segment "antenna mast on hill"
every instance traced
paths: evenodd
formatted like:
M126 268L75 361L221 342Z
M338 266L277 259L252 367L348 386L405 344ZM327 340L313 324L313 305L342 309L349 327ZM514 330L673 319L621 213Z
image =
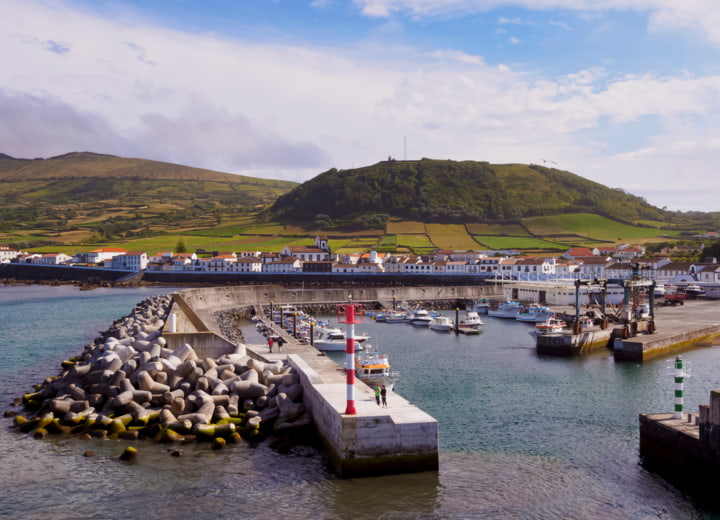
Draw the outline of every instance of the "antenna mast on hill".
M406 161L407 159L407 140L405 136L404 139L404 156L403 160Z

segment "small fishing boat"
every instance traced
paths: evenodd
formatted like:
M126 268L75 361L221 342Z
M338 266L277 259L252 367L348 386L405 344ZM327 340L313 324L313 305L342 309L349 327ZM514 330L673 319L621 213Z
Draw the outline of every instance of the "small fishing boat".
M499 304L495 307L490 307L488 310L488 316L502 318L511 319L515 319L517 315L521 309L521 304L516 301L507 301Z
M567 325L565 321L557 318L555 316L551 316L551 317L544 321L539 323L536 323L534 328L529 331L530 334L535 336L545 334L559 333L566 329Z
M451 318L444 316L438 316L430 323L429 328L432 330L444 332L448 332L453 330L455 326L455 322Z
M487 314L491 304L490 300L487 298L483 298L476 301L469 310L473 310L479 314Z
M552 317L554 313L549 307L536 304L530 304L519 311L516 316L516 320L521 321L535 323L540 323L545 321Z
M399 377L399 372L393 371L387 354L381 354L371 347L369 345L366 351L355 354L355 376L373 388L377 386L385 385L388 390L392 390L396 381Z

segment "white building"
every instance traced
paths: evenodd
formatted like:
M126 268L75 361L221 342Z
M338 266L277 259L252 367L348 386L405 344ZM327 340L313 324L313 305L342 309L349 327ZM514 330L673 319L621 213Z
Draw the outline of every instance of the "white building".
M146 252L127 252L129 253L113 256L111 264L111 268L116 269L123 269L127 270L138 271L146 269L148 262L148 258Z
M73 258L63 253L51 253L47 254L43 254L38 258L34 258L32 261L33 264L46 265L57 265L66 264L70 262Z
M277 261L263 264L263 272L272 273L289 273L300 272L302 264L299 258L293 257L286 257Z
M253 273L262 272L263 265L261 261L258 257L252 256L245 256L238 259L232 267L235 272L249 273Z
M18 250L13 249L6 245L0 245L0 263L7 263L13 260L23 253Z

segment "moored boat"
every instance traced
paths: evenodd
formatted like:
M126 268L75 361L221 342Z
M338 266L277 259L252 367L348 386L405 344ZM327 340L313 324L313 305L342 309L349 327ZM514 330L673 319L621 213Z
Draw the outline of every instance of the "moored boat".
M554 313L549 307L536 304L531 304L524 307L516 314L516 320L521 321L535 323L540 323L545 321L552 317Z
M319 327L316 331L316 337L313 341L313 345L317 350L324 351L343 351L347 349L346 332L338 328L323 328ZM355 345L355 350L364 350L363 343L369 339L369 335L365 334L360 336L354 335Z
M688 299L694 299L705 296L706 293L704 289L698 285L692 284L685 287L685 292L687 295Z
M411 316L408 321L411 325L416 326L424 326L426 327L430 325L434 318L431 316L427 310L421 308L413 311Z
M472 310L480 314L487 314L491 304L490 300L487 298L483 298L474 302L467 310Z
M563 332L567 327L567 323L563 320L557 318L553 315L546 320L542 322L535 324L534 328L528 332L532 335L536 335L558 333Z
M466 310L463 314L459 321L459 326L463 328L478 329L484 324L481 319L477 311L471 310Z
M399 372L393 371L387 355L381 354L370 347L366 351L355 354L355 377L372 387L385 385L388 390L392 390L396 381L399 377Z
M455 327L455 323L452 319L445 316L438 316L431 322L429 326L431 330L446 332L452 331Z
M496 307L490 307L488 310L488 316L502 318L511 319L515 319L517 315L521 309L521 304L516 301L507 301L499 303Z

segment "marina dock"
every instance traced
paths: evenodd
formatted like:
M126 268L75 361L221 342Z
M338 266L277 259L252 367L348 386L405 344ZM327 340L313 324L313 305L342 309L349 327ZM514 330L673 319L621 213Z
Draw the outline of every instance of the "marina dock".
M652 333L642 332L628 338L622 338L622 324L609 324L605 330L598 326L578 334L567 332L538 336L536 344L537 353L541 355L572 356L600 349L611 349L616 361L628 361L639 362L659 356L675 353L708 341L720 334L720 303L713 300L687 300L684 305L672 307L659 305L654 309L656 330ZM568 311L558 309L559 314Z
M712 300L686 300L683 306L669 307L660 306L655 309L655 319L658 329L652 334L641 334L625 339L615 338L613 342L614 360L619 361L644 361L659 356L675 353L710 340L714 337L720 335L720 302Z

